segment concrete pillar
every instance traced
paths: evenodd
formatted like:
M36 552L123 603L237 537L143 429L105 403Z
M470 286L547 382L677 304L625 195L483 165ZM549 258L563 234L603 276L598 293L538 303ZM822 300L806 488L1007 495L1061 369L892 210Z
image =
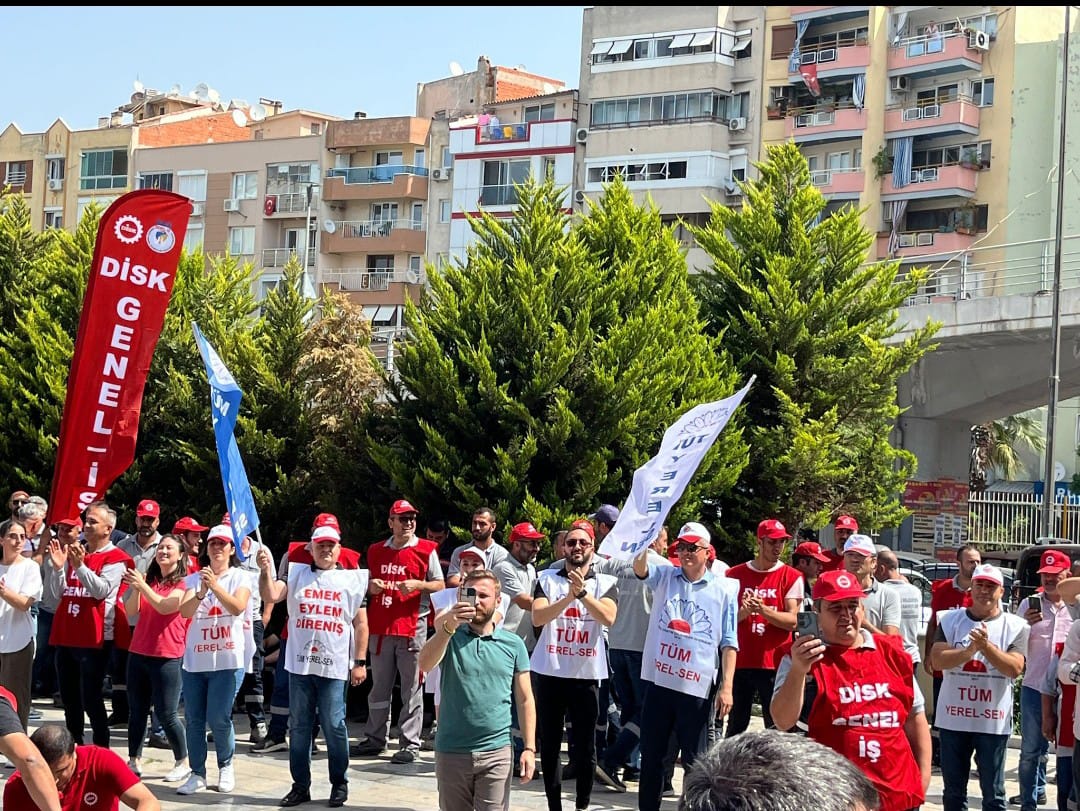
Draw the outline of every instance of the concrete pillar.
M934 481L944 479L968 480L970 452L970 423L961 420L931 419L901 416L893 435L895 446L912 452L919 462L914 479L921 481Z

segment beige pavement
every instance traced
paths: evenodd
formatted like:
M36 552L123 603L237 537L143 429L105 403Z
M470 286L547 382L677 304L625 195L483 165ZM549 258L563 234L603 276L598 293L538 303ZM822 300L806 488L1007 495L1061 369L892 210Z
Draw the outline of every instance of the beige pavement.
M187 797L176 794L175 785L162 783L161 777L172 767L171 754L164 750L146 748L144 752L143 779L167 811L221 805L241 810L275 807L291 786L287 750L259 756L249 754L250 745L246 739L247 720L238 715L236 719L240 734L235 761L236 787L232 793L220 794L213 790ZM350 798L347 807L396 811L437 811L438 803L434 770L434 752L423 752L418 762L407 765L390 764L389 752L378 759L352 759L349 770ZM541 779L524 785L515 780L511 801L512 811L546 811L547 807ZM594 789L592 811L619 811L638 807L634 783L630 792L621 795L599 785ZM325 755L322 751L312 763L312 802L300 808L325 808L329 791ZM1017 793L1016 770L1019 752L1011 746L1007 757L1006 788L1009 797ZM941 777L935 771L925 809L941 808ZM46 723L63 722L62 712L46 701L36 701L35 706L42 711ZM112 748L126 760L126 735L123 729L112 730ZM211 743L208 765L208 783L216 786L217 772ZM564 783L564 808L573 809L573 786ZM674 811L677 801L669 799L664 802L664 811ZM350 723L350 732L355 742L359 724ZM750 729L761 728L761 718L753 717ZM681 770L676 770L675 786L678 791L681 781ZM980 807L979 797L971 796L971 808ZM1052 785L1049 790L1051 808L1056 795ZM969 789L973 792L979 791L973 776ZM5 779L12 772L5 770L0 779Z

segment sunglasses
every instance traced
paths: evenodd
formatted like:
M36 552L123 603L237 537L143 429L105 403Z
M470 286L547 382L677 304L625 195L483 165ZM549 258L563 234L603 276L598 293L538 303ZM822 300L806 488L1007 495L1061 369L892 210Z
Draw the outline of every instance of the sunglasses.
M588 548L592 546L592 543L583 539L572 539L564 541L564 546L568 548L573 548L577 547Z
M26 500L13 500L10 504L14 507L20 507L25 505L29 502Z
M415 515L410 516L396 516L396 520L400 523L415 523L417 519Z
M675 545L676 552L680 554L688 554L704 550L704 548L696 544L684 542L680 542Z

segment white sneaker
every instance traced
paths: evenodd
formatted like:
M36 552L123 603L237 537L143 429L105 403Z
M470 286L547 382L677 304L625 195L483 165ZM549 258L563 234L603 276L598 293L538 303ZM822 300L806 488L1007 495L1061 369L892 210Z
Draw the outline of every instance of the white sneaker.
M181 782L187 778L191 773L191 769L189 765L181 762L176 764L172 770L163 778L163 782L170 783Z
M177 793L183 795L189 795L207 790L207 783L205 778L192 772L183 784L177 789Z
M220 768L219 775L218 792L231 792L235 787L235 778L233 766L230 762L230 764Z

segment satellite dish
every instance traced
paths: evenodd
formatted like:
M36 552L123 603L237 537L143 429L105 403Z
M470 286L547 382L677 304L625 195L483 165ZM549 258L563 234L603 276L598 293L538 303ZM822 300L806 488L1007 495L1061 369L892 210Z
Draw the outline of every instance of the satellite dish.
M1066 473L1065 465L1059 461L1055 461L1053 472L1055 482L1062 481L1065 479Z
M220 101L220 94L216 89L212 88L208 88L207 93L207 97L209 101L216 104Z
M459 76L464 74L464 70L460 64L456 61L451 61L449 64L449 69L452 76Z
M206 83L199 83L192 92L195 98L205 101L209 99L208 90L210 89Z
M195 90L193 90L188 93L188 97L191 99L196 101L199 100L199 96Z
M252 121L258 122L264 120L267 115L266 107L260 103L249 108L249 114Z
M237 127L242 127L246 126L248 122L247 117L241 109L237 108L232 111L232 118Z
M142 93L144 90L144 85L137 78L133 83L133 89L135 93Z
M323 221L323 228L326 233L333 234L336 232L337 228L336 224L332 219L327 219Z
M406 279L407 283L412 284L420 284L420 273L416 270L411 268L406 271Z
M178 84L174 84L167 95L172 96L178 96L181 92L181 86Z

